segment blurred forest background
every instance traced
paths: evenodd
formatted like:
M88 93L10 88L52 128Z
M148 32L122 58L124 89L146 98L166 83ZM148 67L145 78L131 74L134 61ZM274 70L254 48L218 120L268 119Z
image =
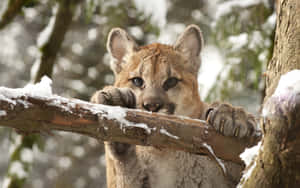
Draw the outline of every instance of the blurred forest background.
M199 83L202 99L206 101L223 100L242 106L258 115L264 89L264 82L263 73L272 53L275 24L274 0L147 0L6 0L0 0L0 86L11 87L24 87L27 83L37 82L44 73L53 79L53 92L61 96L78 98L88 101L93 92L113 82L113 75L109 68L109 59L105 45L108 32L114 27L121 27L125 29L136 38L140 45L157 41L171 45L188 24L196 24L200 26L205 38L205 46L202 52L202 65L199 75ZM49 135L19 136L12 130L0 128L0 187L49 188L64 188L68 187L83 188L105 187L105 162L103 145L94 139L70 133L56 133Z

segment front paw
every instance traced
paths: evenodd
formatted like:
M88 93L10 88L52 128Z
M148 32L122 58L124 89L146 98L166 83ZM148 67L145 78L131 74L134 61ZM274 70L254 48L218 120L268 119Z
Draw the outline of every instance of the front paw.
M116 106L120 106L130 108L135 108L136 104L136 101L135 96L132 90L128 88L119 88L111 86L107 87L102 90L97 91L92 97L91 100L91 102L99 104L102 104Z
M251 137L255 133L256 127L257 124L255 119L254 116L248 113L243 109L239 107L234 107L229 104L225 103L213 103L213 104L209 106L208 110L206 112L206 118L207 122L211 125L218 131L222 134L226 136L234 136L240 138Z

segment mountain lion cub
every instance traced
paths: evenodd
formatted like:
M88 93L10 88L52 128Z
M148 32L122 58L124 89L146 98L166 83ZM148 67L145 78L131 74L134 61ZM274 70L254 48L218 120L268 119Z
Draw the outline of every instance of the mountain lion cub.
M148 111L185 116L206 120L218 131L227 136L233 136L244 139L253 136L256 125L254 117L246 112L241 108L234 107L226 103L214 103L210 105L201 101L198 91L197 75L201 62L199 57L203 46L203 39L200 28L195 25L189 25L179 37L173 46L156 43L139 47L126 31L116 28L111 31L108 38L107 48L112 58L111 67L115 75L115 81L114 86L108 86L94 94L91 101L98 104L117 105L129 108L136 108ZM225 173L216 161L206 156L193 154L181 151L142 146L138 146L114 142L106 142L107 188L193 188L197 187L206 188L220 188L235 187L239 180L241 174L242 166L231 162L224 162L226 169Z

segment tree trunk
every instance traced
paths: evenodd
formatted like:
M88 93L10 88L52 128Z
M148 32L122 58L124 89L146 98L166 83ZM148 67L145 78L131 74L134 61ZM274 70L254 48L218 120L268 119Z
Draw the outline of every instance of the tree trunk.
M262 188L293 187L300 187L300 97L300 93L287 92L279 95L277 92L273 95L278 85L280 76L294 69L300 69L300 0L277 0L277 23L273 56L268 65L268 69L266 75L266 96L264 101L263 114L261 125L262 130L264 135L262 141L262 145L257 158L255 160L255 166L249 178L244 181L243 187L251 188L256 187ZM299 79L300 74L295 77ZM288 82L293 82L293 79Z

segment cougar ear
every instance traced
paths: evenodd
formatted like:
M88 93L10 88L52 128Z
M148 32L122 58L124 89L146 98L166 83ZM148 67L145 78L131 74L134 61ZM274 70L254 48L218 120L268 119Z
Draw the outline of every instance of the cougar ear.
M201 63L199 56L203 46L203 38L202 33L200 29L197 25L189 25L184 31L178 38L174 46L175 50L176 50L182 53L187 59L187 63L189 63L192 69L192 71L196 71L197 74L200 67Z
M122 69L122 63L124 63L124 57L129 53L134 51L138 49L138 47L134 40L132 38L126 31L120 28L115 28L110 31L110 32L108 36L107 45L107 49L110 54L113 58L111 62L111 68L114 72L115 74L120 72Z

